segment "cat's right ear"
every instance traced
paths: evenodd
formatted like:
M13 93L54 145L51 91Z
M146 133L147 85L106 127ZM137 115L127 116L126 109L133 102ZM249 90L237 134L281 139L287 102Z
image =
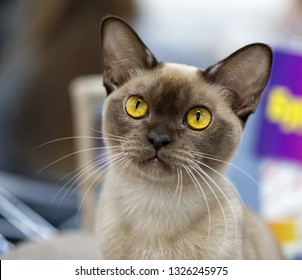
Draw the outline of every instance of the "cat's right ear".
M102 20L101 29L101 48L104 65L103 81L108 94L115 90L125 83L130 77L131 73L139 69L149 69L154 67L158 64L156 59L150 51L145 45L136 33L128 24L118 17L110 16Z

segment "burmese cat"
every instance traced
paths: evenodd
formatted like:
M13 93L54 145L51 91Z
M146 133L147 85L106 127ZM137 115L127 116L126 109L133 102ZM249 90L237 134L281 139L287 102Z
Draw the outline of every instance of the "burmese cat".
M97 212L96 233L104 257L108 259L277 259L282 257L276 242L268 229L256 216L245 209L239 198L234 186L223 176L226 166L240 142L243 129L250 114L255 111L260 95L269 78L272 60L272 54L269 47L259 43L246 46L213 66L203 70L190 66L158 62L134 31L121 19L114 17L108 17L103 20L101 31L101 46L105 69L103 82L108 94L104 105L103 126L104 140L108 148L111 168L105 179Z
M4 256L4 259L95 259L99 258L112 259L278 259L282 257L276 241L262 221L244 208L235 189L223 175L229 161L240 141L242 132L248 117L255 109L260 95L269 77L272 58L271 50L264 44L255 44L244 47L224 60L205 70L183 65L170 64L158 62L132 29L121 18L109 17L103 20L101 32L101 42L105 68L104 81L108 96L104 105L103 128L104 139L110 153L111 167L106 176L97 212L96 229L96 239L82 232L66 233L47 242L37 243L30 242L21 245ZM101 252L96 248L99 242Z

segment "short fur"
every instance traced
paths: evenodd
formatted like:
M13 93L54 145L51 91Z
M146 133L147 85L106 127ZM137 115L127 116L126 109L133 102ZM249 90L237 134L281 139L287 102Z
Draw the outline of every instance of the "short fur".
M241 139L242 132L248 116L254 112L261 93L269 78L272 59L271 49L263 44L252 44L239 50L224 60L205 70L189 66L158 62L134 31L121 18L109 17L103 20L101 31L101 42L105 68L104 82L108 95L104 105L103 126L104 139L108 149L111 166L104 183L97 213L96 231L102 253L109 259L278 259L282 257L276 241L264 223L242 205L235 187L223 175L226 167ZM212 118L211 124L204 130L198 131L190 129L185 121L185 116L189 110L196 106L203 106L211 112ZM149 113L143 119L134 119L125 112L125 102L131 95L138 95L149 103ZM148 138L151 133L168 138L169 142L157 149Z
M102 47L105 67L104 84L109 95L105 103L103 129L111 163L101 195L96 223L97 240L91 235L81 232L66 233L45 242L26 242L2 257L6 259L95 259L99 258L112 259L281 259L282 255L274 238L264 223L253 213L245 209L238 197L236 190L223 174L227 164L240 141L243 128L248 117L255 109L260 95L268 79L271 65L271 50L263 44L255 44L244 47L227 58L204 71L190 66L163 63L159 63L133 30L119 18L110 17L105 19L102 25ZM197 131L191 130L184 121L185 114L195 105L207 107L211 112L213 118L211 124L205 130ZM149 104L149 113L145 118L136 120L127 115L124 108L126 99L132 95L141 95ZM152 132L170 138L170 143L156 150L147 138ZM98 240L103 255L96 249Z

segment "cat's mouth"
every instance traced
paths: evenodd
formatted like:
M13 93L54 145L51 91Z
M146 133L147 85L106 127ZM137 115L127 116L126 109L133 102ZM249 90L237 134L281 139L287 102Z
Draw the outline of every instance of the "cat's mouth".
M167 165L164 161L158 154L157 152L155 155L147 159L146 161L151 163L163 165Z

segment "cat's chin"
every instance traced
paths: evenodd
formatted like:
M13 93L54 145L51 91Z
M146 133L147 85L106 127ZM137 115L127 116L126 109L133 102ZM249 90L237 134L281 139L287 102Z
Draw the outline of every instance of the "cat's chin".
M137 164L137 168L133 168L132 171L133 172L141 178L150 180L155 181L162 180L164 177L166 180L173 179L175 175L173 172L173 168L169 165L161 158L157 156L153 156L143 161L139 161Z

